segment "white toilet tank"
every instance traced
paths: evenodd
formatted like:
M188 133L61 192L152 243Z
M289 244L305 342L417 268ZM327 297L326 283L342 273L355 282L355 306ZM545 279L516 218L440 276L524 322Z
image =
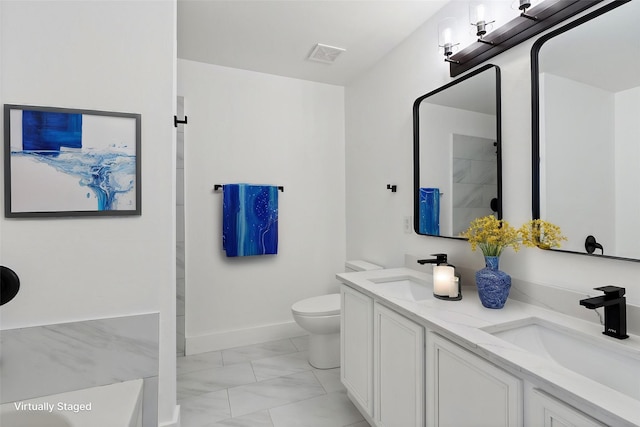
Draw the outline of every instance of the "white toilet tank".
M362 271L366 271L383 269L385 267L362 260L353 260L351 261L346 261L345 266L345 272Z

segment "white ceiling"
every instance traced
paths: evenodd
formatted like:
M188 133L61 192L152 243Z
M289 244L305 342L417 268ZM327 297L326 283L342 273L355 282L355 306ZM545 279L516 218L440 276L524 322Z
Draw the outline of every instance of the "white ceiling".
M298 0L294 1L202 0L178 0L178 58L338 85L344 85L371 67L438 11L449 0L429 0L413 1L391 0L382 1L364 0ZM317 43L321 43L346 49L332 65L310 61L306 58Z

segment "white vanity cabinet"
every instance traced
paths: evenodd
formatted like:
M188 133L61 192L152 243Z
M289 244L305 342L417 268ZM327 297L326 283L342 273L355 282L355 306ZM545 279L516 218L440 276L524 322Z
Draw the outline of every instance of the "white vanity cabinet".
M342 284L341 290L341 380L354 400L369 417L373 417L373 299Z
M360 410L366 413L365 417L377 427L424 427L424 328L403 316L384 306L374 302L371 298L344 285L341 288L342 309L341 314L341 380Z
M532 386L528 385L525 392L525 427L605 427L605 425L595 420L583 413L563 402Z
M491 337L487 327L531 322L531 316L549 316L549 320L568 327L574 324L574 320L514 300L511 307L499 313L478 308L479 301L470 297L455 303L430 300L424 303L416 303L421 295L430 293L430 289L408 294L419 283L429 283L429 275L407 268L394 268L375 272L338 275L343 282L341 289L341 382L346 387L349 397L372 427L571 427L640 426L633 402L624 396L609 395L593 381L586 383L578 377L561 378L563 368L541 358L529 357L499 341L499 333ZM576 321L577 332L601 331Z
M378 427L423 427L425 415L424 378L424 343L425 335L423 327L382 305L374 303L374 421Z
M521 426L523 422L523 404L522 381L481 358L433 332L428 332L427 337L427 425L431 427L512 427Z

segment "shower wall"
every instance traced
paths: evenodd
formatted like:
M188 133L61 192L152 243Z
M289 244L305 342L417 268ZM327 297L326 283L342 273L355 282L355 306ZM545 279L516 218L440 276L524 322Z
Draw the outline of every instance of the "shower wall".
M465 231L473 219L492 214L491 205L491 200L497 197L497 173L496 162L497 158L495 140L481 137L453 134L453 204L452 208L453 216L453 235L456 236Z

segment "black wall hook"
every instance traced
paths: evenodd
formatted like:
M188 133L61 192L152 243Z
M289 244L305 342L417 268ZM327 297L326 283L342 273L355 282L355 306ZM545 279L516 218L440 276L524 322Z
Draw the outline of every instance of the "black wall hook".
M187 124L188 117L186 116L185 115L184 120L178 120L178 117L174 115L174 127L177 127L179 123L180 124Z
M397 190L397 185L395 185L387 184L387 187L386 188L390 190L395 193Z

